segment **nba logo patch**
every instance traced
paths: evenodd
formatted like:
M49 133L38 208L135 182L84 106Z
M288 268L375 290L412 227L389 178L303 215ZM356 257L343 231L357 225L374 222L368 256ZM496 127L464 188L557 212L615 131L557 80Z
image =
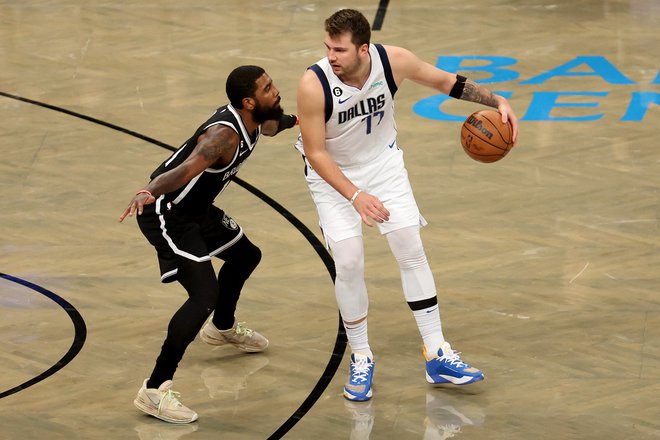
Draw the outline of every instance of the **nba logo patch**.
M239 229L237 224L232 218L225 214L223 214L222 222L225 228L233 230Z

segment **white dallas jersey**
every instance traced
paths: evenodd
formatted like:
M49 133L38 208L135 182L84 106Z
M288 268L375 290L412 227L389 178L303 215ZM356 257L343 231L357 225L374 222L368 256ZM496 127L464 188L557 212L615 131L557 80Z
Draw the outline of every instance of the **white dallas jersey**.
M325 97L326 149L340 167L354 166L372 161L386 149L395 147L396 137L396 127L394 119L394 105L393 98L397 90L388 57L382 45L370 44L369 51L371 62L371 73L361 89L344 84L334 73L327 57L308 68L316 73L323 87ZM295 147L304 155L302 139L300 135Z

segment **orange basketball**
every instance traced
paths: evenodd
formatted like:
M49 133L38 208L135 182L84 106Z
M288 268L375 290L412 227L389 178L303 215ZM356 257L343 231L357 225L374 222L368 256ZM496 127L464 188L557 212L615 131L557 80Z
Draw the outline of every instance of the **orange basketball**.
M469 116L463 124L461 131L461 143L466 153L474 160L486 163L491 163L502 159L509 151L513 145L512 138L513 131L510 123L502 124L501 115L497 110L480 110Z

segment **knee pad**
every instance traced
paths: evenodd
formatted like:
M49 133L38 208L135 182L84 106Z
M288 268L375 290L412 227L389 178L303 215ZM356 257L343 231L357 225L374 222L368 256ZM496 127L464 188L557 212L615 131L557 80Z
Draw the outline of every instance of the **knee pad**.
M428 263L427 259L419 231L419 226L412 228L406 228L391 232L387 236L388 241L391 250L400 267L401 270L407 270L422 267Z
M329 241L335 265L336 277L341 280L362 279L364 274L364 254L361 237L353 237L339 242Z
M436 296L436 288L432 273L428 263L419 232L419 227L411 227L402 229L389 233L387 237L391 249L400 267L401 278L404 295L408 303L412 303L427 300L433 300Z

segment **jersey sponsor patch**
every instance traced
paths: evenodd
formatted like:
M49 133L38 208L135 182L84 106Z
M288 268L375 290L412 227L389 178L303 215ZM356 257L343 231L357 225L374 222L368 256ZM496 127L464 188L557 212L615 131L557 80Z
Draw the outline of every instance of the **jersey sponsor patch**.
M369 87L369 91L370 90L374 88L379 87L384 85L383 81L378 81L374 83Z

